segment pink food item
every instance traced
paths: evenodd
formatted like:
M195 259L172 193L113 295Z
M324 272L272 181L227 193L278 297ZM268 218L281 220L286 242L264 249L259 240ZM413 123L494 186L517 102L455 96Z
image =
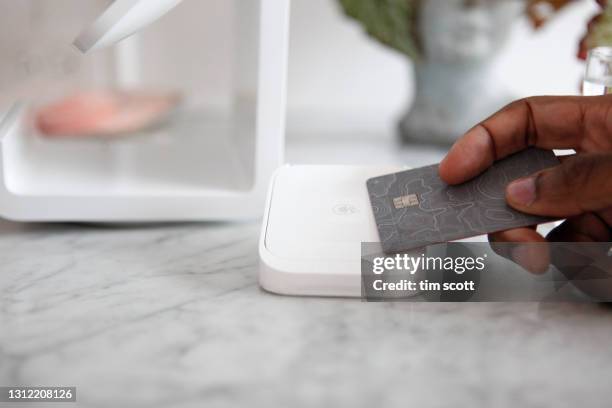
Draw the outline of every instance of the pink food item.
M122 91L103 90L99 91L85 91L77 93L39 109L35 115L36 126L44 136L55 137L108 136L133 132L147 128L159 122L178 104L180 97L175 93L168 93L144 91Z

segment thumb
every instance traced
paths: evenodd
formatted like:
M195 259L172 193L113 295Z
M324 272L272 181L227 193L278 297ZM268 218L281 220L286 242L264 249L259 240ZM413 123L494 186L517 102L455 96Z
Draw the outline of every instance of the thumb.
M509 184L506 190L506 199L509 205L518 210L530 214L554 217L569 217L588 212L602 210L612 206L612 154L589 153L591 154L577 154L566 159L558 166L544 170L527 177L515 181Z

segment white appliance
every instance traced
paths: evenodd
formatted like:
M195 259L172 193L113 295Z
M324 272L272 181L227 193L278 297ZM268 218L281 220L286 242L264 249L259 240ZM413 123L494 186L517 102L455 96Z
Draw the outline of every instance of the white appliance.
M66 221L121 222L197 220L222 220L258 217L261 213L270 176L283 161L289 12L289 0L205 0L214 8L226 7L233 12L227 26L231 28L206 41L224 44L222 55L211 55L212 51L201 46L205 39L191 37L189 30L179 36L153 38L153 50L166 48L168 56L150 64L139 37L149 35L149 24L161 17L159 24L184 8L203 0L117 0L76 38L75 45L88 55L71 58L94 58L99 49L112 47L112 68L118 86L136 86L165 66L171 73L171 82L179 82L201 68L214 70L216 57L233 61L233 69L225 89L219 90L214 80L208 89L195 90L194 94L205 92L221 93L216 99L226 101L225 109L183 109L170 127L139 136L106 140L51 140L37 135L28 119L31 100L16 103L0 118L0 216L20 221ZM186 46L201 65L171 60L176 50ZM187 13L183 17L197 22L197 17ZM103 64L93 64L97 73ZM123 40L135 32L139 35ZM182 64L174 71L173 64ZM50 1L51 6L60 2Z
M366 180L372 177L399 171L401 167L310 165L291 166L287 165L276 170L270 185L259 245L260 264L259 283L267 291L288 295L361 297L361 242L380 242L366 187Z

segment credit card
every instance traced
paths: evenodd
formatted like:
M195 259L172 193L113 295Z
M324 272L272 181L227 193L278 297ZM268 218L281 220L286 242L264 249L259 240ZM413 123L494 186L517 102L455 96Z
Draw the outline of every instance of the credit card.
M438 173L438 164L377 177L367 180L367 186L383 252L399 252L436 243L446 242L509 229L534 225L551 221L551 218L529 215L515 210L508 206L505 199L505 188L512 181L544 169L558 165L559 161L552 151L535 148L530 148L496 162L482 174L463 184L451 186L441 180Z

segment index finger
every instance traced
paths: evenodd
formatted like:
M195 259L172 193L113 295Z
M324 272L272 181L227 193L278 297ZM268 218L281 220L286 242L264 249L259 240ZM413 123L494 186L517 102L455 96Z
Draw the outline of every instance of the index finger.
M491 166L493 162L531 146L549 149L567 149L578 148L584 135L585 112L592 107L607 105L605 110L601 110L604 117L607 113L608 107L612 106L612 99L605 97L532 97L515 101L474 127L456 142L440 165L439 171L442 179L449 184L458 184L469 180Z

